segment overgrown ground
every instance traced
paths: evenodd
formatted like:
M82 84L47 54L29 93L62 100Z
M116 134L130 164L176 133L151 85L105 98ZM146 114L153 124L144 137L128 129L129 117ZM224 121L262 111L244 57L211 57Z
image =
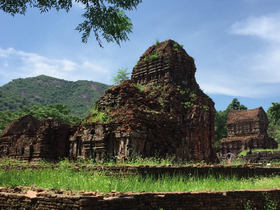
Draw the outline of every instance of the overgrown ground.
M42 166L46 167L55 166L67 166L72 167L76 166L80 167L95 166L203 166L208 165L204 162L175 162L173 157L163 159L159 158L144 158L138 157L129 160L116 162L112 160L104 162L95 162L92 160L84 160L70 161L66 159L56 162L50 162L42 160L33 162L23 161L17 159L7 158L0 158L0 168L4 166ZM234 158L231 162L229 166L236 166L247 165L243 160L239 158ZM262 164L263 167L280 167L280 162L275 161L268 165L266 163ZM227 165L226 160L222 160L221 163L214 165ZM252 165L259 165L261 164L249 164Z
M57 163L51 163L44 161L30 163L8 158L0 160L0 186L12 187L19 186L32 186L42 188L72 190L76 190L97 191L107 193L113 190L119 192L168 192L177 191L226 190L255 189L276 188L280 188L280 176L244 178L240 178L233 176L215 176L210 174L209 176L198 176L178 174L172 176L167 174L164 174L157 178L151 175L146 176L126 174L110 174L100 171L80 170L75 170L72 166L84 166L105 165L109 166L120 165L128 165L132 166L143 165L174 165L172 159L161 160L156 158L144 159L140 158L125 162L119 163L109 162L101 164L94 164L90 161L83 161L71 162L64 160ZM26 166L34 165L45 166L50 166L54 165L59 166L54 168L49 167L40 169L24 169L20 170L16 169L4 169L3 166L20 166ZM195 165L192 163L187 163L184 165ZM202 163L197 163L196 165L204 165Z
M10 166L17 165L23 165L21 166L30 165L40 165L45 166L56 165L81 166L130 166L134 166L147 165L151 166L178 165L203 165L206 163L202 162L199 163L187 162L182 163L178 162L174 162L174 158L171 158L173 157L163 159L157 158L142 158L138 157L129 160L116 162L112 160L111 161L103 162L93 162L93 160L78 160L73 162L66 159L58 162L49 162L41 160L42 161L31 162L23 161L15 159L9 158L4 158L0 159L0 167L3 166L12 165Z
M32 186L42 188L72 190L76 190L97 191L107 193L113 190L119 192L167 192L178 191L225 190L256 189L275 188L280 188L280 176L268 177L241 178L233 177L216 177L212 176L202 177L179 175L169 176L171 175L163 175L157 178L149 175L145 176L137 175L106 175L102 172L82 171L76 171L65 166L60 166L59 168L53 169L44 169L36 170L32 169L18 170L0 170L0 186L14 187L17 186Z
M252 149L253 154L255 152L265 152L263 151L269 152L273 152L271 153L275 152L279 152L280 150L280 144L278 144L278 148L276 149L260 149L262 148L258 149ZM250 151L248 150L244 150L238 154L238 157L245 156L246 156L246 154Z

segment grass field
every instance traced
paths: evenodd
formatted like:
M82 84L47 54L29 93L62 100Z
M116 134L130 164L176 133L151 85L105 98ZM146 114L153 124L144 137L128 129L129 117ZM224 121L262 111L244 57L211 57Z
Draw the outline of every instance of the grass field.
M262 152L266 151L269 152L273 152L280 151L280 144L278 144L278 148L276 149L252 149L252 152ZM238 154L238 157L242 156L246 156L246 154L250 151L248 150L244 150Z
M67 159L62 160L57 162L50 162L42 160L33 162L23 161L15 159L9 158L1 158L0 161L0 167L3 166L26 166L35 165L48 167L49 166L86 166L84 167L91 166L171 166L169 165L176 166L203 166L207 164L204 162L176 162L171 158L162 159L158 158L144 158L138 157L133 159L124 161L115 162L111 160L106 162L101 163L101 162L97 163L92 161L93 160L84 160L70 161ZM233 166L246 165L246 162L241 159L237 158L238 159L233 159L230 164L230 166ZM273 161L275 162L271 162L270 167L280 167L280 162L278 161ZM227 165L226 160L222 160L219 164L220 165ZM263 167L266 167L266 164L264 164Z
M98 165L107 166L113 166L118 165L131 166L148 165L153 166L158 165L162 166L167 165L202 165L206 163L202 162L198 163L189 162L179 163L181 162L176 162L171 158L159 159L161 158L142 158L138 157L133 159L124 161L115 162L111 160L106 162L101 163L101 162L97 163L92 161L93 160L84 160L70 161L66 159L58 162L49 162L41 160L42 161L34 162L30 162L9 158L4 158L0 159L0 166L15 165L42 165L47 166L52 164L65 165L93 166L100 166Z
M42 188L73 190L99 191L105 193L114 190L118 192L167 192L178 191L223 190L255 189L272 188L280 188L280 176L268 177L243 178L241 179L234 177L216 177L212 176L204 177L200 177L181 175L173 175L175 176L163 175L157 179L151 176L131 175L106 175L100 172L78 171L73 170L66 166L61 166L56 169L39 169L34 170L29 169L21 170L0 170L0 186L14 187L17 186L34 186Z

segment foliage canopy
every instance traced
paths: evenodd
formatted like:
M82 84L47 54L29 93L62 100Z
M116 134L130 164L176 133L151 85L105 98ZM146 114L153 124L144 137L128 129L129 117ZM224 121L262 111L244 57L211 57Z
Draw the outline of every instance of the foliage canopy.
M272 103L272 106L268 109L267 113L269 121L268 134L272 137L279 143L280 141L280 103Z
M54 105L38 106L33 106L32 108L23 110L19 110L14 112L8 111L0 111L0 135L7 125L8 125L13 121L24 115L29 114L40 120L48 119L50 118L59 120L65 123L73 125L79 123L81 119L76 116L72 115L70 110L64 105L60 104L52 104Z
M99 98L109 86L104 84L99 83L90 81L79 81L73 82L50 77L43 75L40 76L22 79L17 79L1 87L0 88L0 111L14 111L26 109L29 109L34 106L39 106L43 105L56 104L58 103L66 105L71 110L73 114L79 117L83 117L87 115L92 104L99 99Z
M25 14L28 7L34 8L38 8L41 13L47 12L52 9L61 10L65 10L67 13L73 6L73 4L78 3L84 7L84 12L82 16L85 20L77 26L75 29L82 33L82 42L86 43L92 31L93 32L98 43L102 47L101 37L105 39L108 42L116 42L119 46L121 41L125 41L128 40L128 33L132 32L132 24L130 19L126 15L124 11L136 9L137 5L143 1L141 0L36 0L0 0L0 10L1 10L12 15L21 14Z

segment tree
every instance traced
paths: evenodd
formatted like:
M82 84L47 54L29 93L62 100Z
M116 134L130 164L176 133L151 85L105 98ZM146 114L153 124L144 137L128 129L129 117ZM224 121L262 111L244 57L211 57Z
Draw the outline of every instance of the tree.
M247 107L243 105L241 105L237 98L234 98L230 104L228 105L227 109L226 109L228 113L232 110L247 110Z
M78 124L81 120L81 119L71 114L71 112L65 105L59 104L51 104L53 105L37 106L33 106L32 108L23 110L13 111L0 111L0 135L7 125L8 125L13 121L24 115L29 114L40 120L44 120L50 118L59 120L67 124L71 124L72 125Z
M85 12L81 15L85 20L75 28L82 33L82 42L86 43L92 30L98 43L102 48L101 36L108 42L116 42L119 46L121 41L125 41L128 40L128 33L132 32L132 24L130 19L126 15L124 11L136 9L137 5L143 1L141 0L36 0L0 0L0 10L1 10L14 16L16 14L25 14L28 7L38 8L41 13L47 12L52 9L69 11L72 7L74 2L75 3L83 4Z
M114 78L113 76L112 82L113 81L115 85L117 85L124 81L124 80L128 80L130 78L128 77L129 73L127 72L127 68L123 69L118 69L117 74Z
M276 141L280 143L280 103L272 103L272 106L268 108L267 114L269 122L268 131L269 136L273 137Z
M26 114L30 114L36 118L40 120L48 119L50 118L59 120L67 124L75 125L75 124L79 123L81 119L76 116L72 115L70 110L68 109L66 105L58 104L50 104L52 105L38 106L34 106L29 110L26 111Z
M227 133L227 129L226 125L227 117L230 111L233 110L247 110L247 107L241 104L240 103L237 98L233 98L232 102L230 103L224 111L218 111L216 112L215 121L215 147L217 148L219 142L222 138L226 138L228 134Z
M0 111L0 135L6 127L8 125L14 120L20 117L25 114L21 111L16 112L10 111Z
M279 124L280 126L280 103L272 103L272 104L271 108L270 106L267 113L270 119L273 124Z

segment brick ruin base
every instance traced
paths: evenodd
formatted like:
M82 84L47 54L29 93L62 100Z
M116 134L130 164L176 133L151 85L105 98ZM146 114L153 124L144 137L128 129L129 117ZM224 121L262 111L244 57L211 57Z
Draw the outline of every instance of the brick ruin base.
M251 163L269 163L275 161L280 161L280 151L273 151L275 152L267 151L263 151L261 152L254 152L250 154L249 153L245 156L243 157L246 162Z
M17 158L30 161L33 160L39 160L43 159L48 160L58 160L63 158L68 157L69 151L69 137L73 132L73 127L54 119L50 119L41 121L37 119L30 115L26 115L12 122L3 132L0 136L0 157L6 157Z
M267 149L277 149L278 147L277 141L276 143L274 139L273 139L267 136L260 135L258 136L253 136L245 137L227 138L227 141L223 140L225 141L220 142L220 153L223 157L224 156L229 152L230 152L236 155L242 151L248 149L260 149L258 148Z
M57 191L53 194L45 191L46 190L27 187L22 187L11 189L2 187L0 190L0 208L5 209L87 209L143 209L147 210L152 209L193 209L206 210L213 209L217 210L222 209L234 210L239 209L244 209L245 204L249 201L252 209L263 209L268 200L277 204L277 209L279 209L279 205L280 189L250 190L228 191L215 191L209 192L205 191L195 192L178 192L156 193L122 193L110 192L112 193L102 195L95 192L79 192L79 195L68 191Z

